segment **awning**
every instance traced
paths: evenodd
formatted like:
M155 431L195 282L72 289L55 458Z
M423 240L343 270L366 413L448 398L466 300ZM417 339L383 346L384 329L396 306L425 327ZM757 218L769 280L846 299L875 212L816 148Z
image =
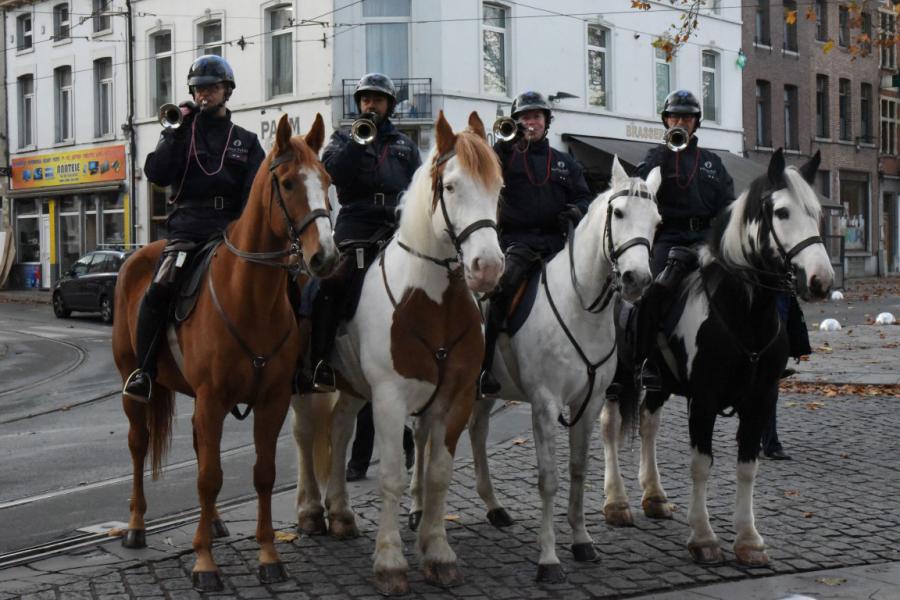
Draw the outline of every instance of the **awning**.
M21 190L10 190L6 192L5 196L13 199L36 198L53 198L65 195L81 193L92 193L117 192L123 189L123 182L116 182L99 185L97 184L80 184L64 186L44 187L44 188Z

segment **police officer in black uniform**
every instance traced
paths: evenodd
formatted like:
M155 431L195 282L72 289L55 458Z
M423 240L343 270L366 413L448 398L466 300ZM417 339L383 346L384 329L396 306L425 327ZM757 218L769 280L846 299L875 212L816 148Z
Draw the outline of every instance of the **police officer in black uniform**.
M638 313L636 342L636 363L641 387L658 392L661 386L657 367L646 360L654 346L656 331L673 298L675 288L687 273L697 266L697 257L691 246L704 241L712 220L720 210L734 200L733 180L717 155L699 147L695 132L699 128L702 116L701 107L696 97L688 90L677 90L667 96L661 115L663 123L670 133L675 126L684 129L686 147L677 152L666 145L659 145L649 150L644 160L637 168L638 174L645 179L656 166L661 166L662 182L657 192L657 200L662 220L653 243L651 271L657 278L642 296Z
M500 385L491 372L497 337L501 331L511 301L518 287L530 274L539 261L556 253L563 248L570 223L577 224L586 212L593 197L584 178L582 167L568 154L551 147L546 137L552 117L551 107L541 93L526 91L513 99L511 117L517 122L519 134L510 142L498 141L494 146L503 170L504 186L500 201L498 224L501 245L505 253L505 271L491 298L490 310L486 320L486 351L479 383L481 394L491 396L499 393Z
M194 100L180 104L183 119L179 126L164 128L155 151L147 155L144 171L151 182L161 186L171 186L170 204L174 209L166 221L169 237L139 310L136 339L138 368L128 378L122 393L145 403L151 395L152 382L156 375L156 353L170 310L171 302L177 289L181 269L205 240L220 234L230 222L239 216L249 196L253 181L265 154L256 135L232 123L230 112L225 106L236 86L233 70L224 58L207 54L195 60L188 73L188 89Z
M313 305L311 363L314 367L312 383L316 391L332 391L335 386L335 375L327 360L332 348L339 320L352 317L346 304L353 301L361 288L366 270L398 226L397 204L400 194L407 189L421 160L417 145L406 135L398 131L390 119L397 101L395 86L389 77L380 73L369 73L360 79L353 94L361 119L368 119L375 124L374 138L366 144L365 138L370 132L362 130L357 138L345 131L335 131L323 153L323 162L335 186L341 207L334 229L334 238L343 256L335 274L323 280ZM371 403L359 412L356 437L346 478L350 481L363 478L370 461L374 440ZM403 436L408 458L412 448L412 433L407 427Z

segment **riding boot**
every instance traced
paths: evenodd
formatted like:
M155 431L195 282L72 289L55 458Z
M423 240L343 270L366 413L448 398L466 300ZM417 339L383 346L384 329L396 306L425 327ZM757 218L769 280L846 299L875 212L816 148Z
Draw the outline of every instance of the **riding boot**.
M124 395L141 402L148 402L152 392L152 383L157 373L156 356L168 316L171 297L172 293L170 287L159 283L151 283L141 303L138 314L136 338L136 356L138 368L130 374L123 388Z
M795 296L791 295L789 299L788 315L786 322L786 326L789 342L789 356L797 358L801 356L812 354L808 330L802 310Z
M336 377L333 369L327 361L327 357L330 356L337 331L339 302L336 296L326 291L323 287L319 292L314 303L310 349L311 359L310 363L314 368L312 378L313 391L321 393L329 393L336 391Z
M488 397L496 397L501 390L501 386L492 373L492 368L497 339L503 322L507 304L500 293L492 299L485 327L485 352L479 382L479 391L481 396Z
M650 391L661 391L662 383L659 368L651 358L652 352L656 344L656 337L663 319L669 310L674 299L677 288L686 275L697 267L697 255L692 249L681 246L674 246L669 250L666 265L638 302L637 329L635 337L635 355L634 360L636 385L640 388Z

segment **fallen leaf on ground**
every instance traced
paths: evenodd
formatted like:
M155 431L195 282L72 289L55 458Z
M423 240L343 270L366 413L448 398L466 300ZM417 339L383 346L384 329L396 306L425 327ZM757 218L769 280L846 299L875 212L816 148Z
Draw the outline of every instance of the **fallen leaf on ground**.
M120 537L124 535L125 532L126 531L120 528L112 528L107 532L107 536L112 537Z
M521 445L526 444L528 440L524 438L516 438L511 441L515 445Z
M842 453L841 452L840 457L844 459L848 459L849 458L849 454L847 453Z
M449 514L445 515L444 519L448 521L456 521L460 519L460 516L455 514Z
M280 542L290 543L297 539L298 535L295 533L284 532L280 531L275 531L275 539Z
M803 518L811 518L813 517L813 513L811 512L805 512L803 516L805 517Z
M785 497L796 497L800 495L800 492L796 490L788 490L784 492Z
M847 582L847 579L843 578L829 577L823 577L815 580L820 583L824 584L828 586L837 586Z

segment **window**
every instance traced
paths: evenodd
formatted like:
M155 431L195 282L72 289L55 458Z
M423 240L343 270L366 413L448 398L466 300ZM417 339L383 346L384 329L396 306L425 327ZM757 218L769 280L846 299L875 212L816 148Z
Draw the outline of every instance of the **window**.
M860 132L859 130L860 140L864 143L873 143L872 116L872 107L873 89L871 84L865 83L860 84Z
M151 241L168 238L168 232L165 224L168 214L168 206L166 188L150 183L150 205L151 209L150 236Z
M275 7L266 11L266 18L268 50L266 67L267 91L268 97L293 93L293 8L289 5Z
M758 44L767 46L771 45L770 32L770 13L769 0L757 0L757 4L755 18L756 32L754 41Z
M828 40L828 31L827 8L825 0L815 0L814 4L814 8L816 20L816 40L824 42Z
M19 102L19 130L18 147L23 148L35 145L34 134L34 125L35 119L34 110L35 106L34 101L34 79L33 75L25 75L18 78Z
M784 85L784 145L786 149L799 150L798 115L799 106L798 103L798 88L793 85Z
M93 32L96 33L111 30L111 16L107 14L110 9L112 0L92 0Z
M828 77L824 75L816 75L816 136L820 138L828 138L830 135L829 124Z
M818 187L822 195L826 198L831 198L831 185L830 170L819 170L817 173L816 179L818 183Z
M841 47L849 47L850 38L849 11L848 7L842 5L838 7L839 13L839 38L838 42Z
M783 48L788 51L794 52L798 52L797 37L797 28L796 19L793 23L789 23L787 19L783 17ZM798 9L796 0L784 0L783 5L783 9L786 18L787 13L792 11L796 13Z
M150 87L152 95L149 109L151 115L156 115L158 108L164 104L173 101L172 48L172 32L167 30L154 33L150 37L150 50L153 57L150 62Z
M116 192L109 192L97 195L98 204L102 210L102 233L100 237L103 244L119 246L124 244L124 196Z
M892 69L896 68L896 46L893 42L895 33L895 16L893 12L879 12L880 21L879 43L880 51L880 66L884 69Z
M839 138L842 140L852 140L851 96L850 81L847 79L839 79Z
M17 50L20 51L28 50L32 49L33 43L32 18L32 14L23 14L18 16L16 21L17 25Z
M756 83L756 145L759 147L772 147L771 129L771 99L770 82L759 80Z
M868 194L869 186L867 174L841 171L839 187L840 195L840 201L844 208L844 217L846 221L845 232L845 249L850 250L866 250L870 223Z
M72 69L69 65L54 69L55 105L55 142L59 143L73 141L73 104Z
M40 263L40 214L37 203L34 199L15 200L15 209L16 261L20 263Z
M69 7L67 3L57 4L53 9L53 16L54 30L53 39L56 41L68 39L70 36L70 28Z
M655 72L656 102L656 114L661 113L667 96L672 90L672 64L667 61L666 53L660 49L656 49L654 54Z
M588 25L588 85L589 89L588 94L589 103L595 106L609 108L608 87L608 58L607 45L609 38L609 30L599 25Z
M704 120L708 120L714 122L718 122L717 99L717 86L718 54L711 51L702 51L702 96L703 116Z
M214 55L223 56L222 20L213 20L199 24L197 30L197 37L199 41L197 47L197 55Z
M101 137L113 135L113 94L112 61L111 57L94 61L95 101L95 137Z
M482 36L483 60L483 84L485 92L495 94L506 95L508 87L507 72L507 31L508 9L503 6L485 3L483 7Z
M363 16L366 21L365 29L366 41L366 72L382 72L395 79L401 79L409 76L409 26L408 21L411 15L411 0L366 0L363 5Z
M897 101L893 99L882 97L881 102L881 119L880 151L882 155L897 155L897 120L899 116Z
M872 42L873 36L871 15L865 12L861 14L861 18L859 42L860 49L864 55L868 55L872 49Z
M721 0L706 0L706 5L711 13L715 14L719 14L721 10Z

